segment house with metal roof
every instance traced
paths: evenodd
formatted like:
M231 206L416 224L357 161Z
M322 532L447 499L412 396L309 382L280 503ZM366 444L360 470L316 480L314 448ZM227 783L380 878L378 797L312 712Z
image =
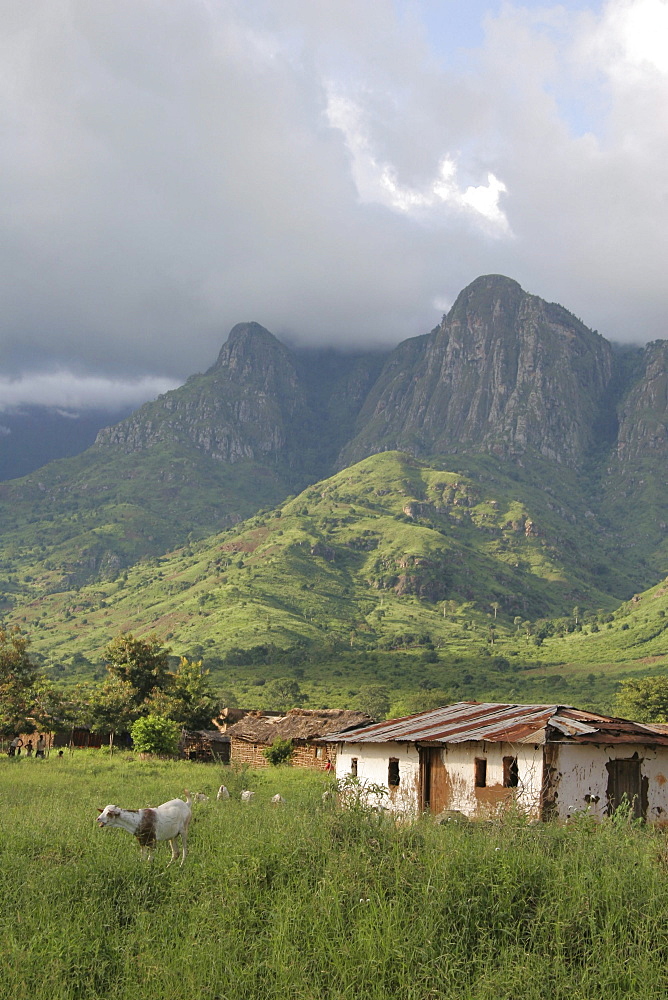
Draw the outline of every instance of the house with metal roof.
M399 812L430 811L436 815L451 810L469 817L489 815L511 802L535 819L564 818L585 810L598 817L611 813L626 799L636 816L655 821L668 821L668 732L652 726L558 705L527 705L464 702L326 737L337 744L336 773L340 780L351 774L372 788L386 808Z

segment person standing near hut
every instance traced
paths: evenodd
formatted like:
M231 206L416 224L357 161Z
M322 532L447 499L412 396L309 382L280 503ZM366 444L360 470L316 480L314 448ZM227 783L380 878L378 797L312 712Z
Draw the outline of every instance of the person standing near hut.
M20 755L20 749L23 745L23 742L20 736L15 736L13 740L10 743L9 748L8 755L12 757Z
M33 751L33 745L32 740L29 739L27 743L25 748L26 750L26 755L31 758Z
M44 758L47 744L44 735L40 734L37 742L36 749L36 757Z

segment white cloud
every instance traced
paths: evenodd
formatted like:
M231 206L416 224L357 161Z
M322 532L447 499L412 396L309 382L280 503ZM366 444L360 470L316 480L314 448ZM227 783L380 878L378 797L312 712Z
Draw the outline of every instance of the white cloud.
M423 220L427 218L433 223L433 210L441 208L469 213L473 225L480 224L500 233L507 233L509 229L507 220L499 204L500 195L506 191L506 186L489 171L485 183L463 189L458 181L456 160L449 153L442 157L435 177L426 179L423 187L417 188L402 184L398 178L396 166L388 162L380 162L374 153L364 125L362 109L330 85L328 94L327 117L331 125L342 132L352 161L352 172L360 199L367 202L376 203Z
M115 411L129 406L134 407L178 386L178 382L162 378L146 377L135 380L122 380L90 376L78 376L66 371L44 374L36 374L15 379L0 378L0 412L11 412L27 405L37 405L56 408L60 415L76 418L80 410L93 409Z
M631 67L649 72L656 71L662 74L668 74L668 4L663 0L619 0L607 6L598 34L601 47L607 50L606 67L612 75L625 76Z
M439 318L434 303L448 300L480 273L504 272L535 293L558 300L608 336L641 341L666 335L667 294L663 274L668 228L665 167L668 158L666 0L609 0L604 5L507 3L485 21L484 44L452 64L436 61L434 39L420 23L421 1L289 0L274 5L262 0L172 0L169 4L116 0L13 0L0 8L0 293L3 303L0 368L4 373L56 367L113 374L157 372L176 380L211 364L231 326L252 319L302 342L386 343L429 330ZM455 3L441 25L459 17Z

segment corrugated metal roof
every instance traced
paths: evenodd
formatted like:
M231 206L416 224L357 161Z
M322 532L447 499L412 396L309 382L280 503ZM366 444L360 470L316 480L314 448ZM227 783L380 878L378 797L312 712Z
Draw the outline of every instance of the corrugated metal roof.
M565 740L580 743L631 743L668 746L668 736L642 724L579 710L569 706L549 705L530 705L460 702L449 706L371 725L344 734L329 736L328 740L357 743L414 742L457 743L475 741L525 743L561 742Z

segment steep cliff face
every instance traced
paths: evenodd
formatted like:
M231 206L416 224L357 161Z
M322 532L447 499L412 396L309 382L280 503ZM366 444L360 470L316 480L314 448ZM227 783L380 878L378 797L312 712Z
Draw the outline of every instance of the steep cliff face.
M615 456L620 467L646 459L665 460L668 455L668 341L657 341L647 345L644 350L636 379L619 407L619 428Z
M233 464L242 460L283 462L289 467L300 464L299 442L313 424L313 415L298 377L290 351L258 323L247 323L234 326L215 363L204 375L193 376L185 385L144 406L128 419L99 433L96 443L99 447L113 446L127 452L140 451L160 443L171 444L176 442L193 446L215 461Z
M580 465L593 443L593 428L599 423L612 373L611 345L562 308L525 293L515 281L494 275L479 278L461 293L442 325L426 337L405 342L393 353L359 416L357 437L342 451L338 464L344 466L374 452L391 448L405 449L419 455L456 452L465 449L491 452L500 457L514 457L533 451L547 459L570 466Z
M649 344L631 360L630 371L624 381L626 388L618 408L619 428L607 462L601 490L601 511L609 522L619 526L620 541L639 552L657 574L665 574L668 563L668 395L668 341L660 341Z
M215 462L233 464L244 461L282 466L287 473L314 479L329 472L337 452L353 431L355 419L381 367L384 354L344 355L330 350L292 351L256 322L235 325L214 364L205 374L191 377L185 385L144 406L126 420L97 434L96 445L101 448L113 447L130 454L160 445L184 445L195 448Z

